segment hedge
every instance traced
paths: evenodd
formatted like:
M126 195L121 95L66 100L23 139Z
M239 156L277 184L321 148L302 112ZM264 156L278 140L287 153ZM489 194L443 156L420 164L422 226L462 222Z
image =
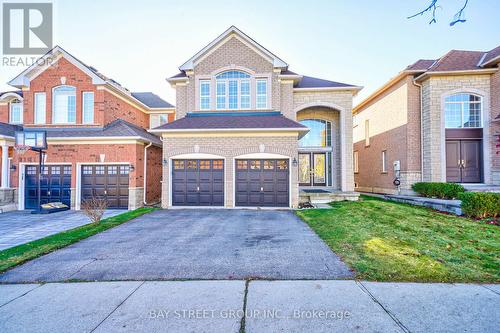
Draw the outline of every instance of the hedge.
M448 199L454 199L458 198L459 194L465 192L465 188L461 185L453 183L427 182L419 182L412 185L412 189L419 194L425 197L433 198Z
M461 205L462 211L466 216L470 217L484 219L482 218L495 217L500 216L500 193L478 192L467 192L460 194L459 198L462 202Z

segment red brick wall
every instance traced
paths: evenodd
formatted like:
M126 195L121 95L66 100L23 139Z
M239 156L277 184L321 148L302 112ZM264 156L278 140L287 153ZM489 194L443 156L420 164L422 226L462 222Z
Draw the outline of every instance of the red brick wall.
M106 91L103 91L104 97L104 101L102 104L101 109L103 116L103 121L105 125L119 118L144 128L149 128L149 115L140 111L136 108L121 99L116 97L112 94Z
M87 163L91 164L100 162L100 154L105 154L105 158L104 162L124 162L125 164L132 163L136 169L130 172L129 179L129 187L143 187L143 180L142 169L143 171L142 159L143 145L137 144L77 144L79 145L70 144L66 145L50 145L47 151L48 154L46 162L48 164L58 162L66 162L72 165L72 182L71 187L76 189L76 163ZM12 173L12 183L13 187L18 187L18 177L20 170L19 166L20 162L29 163L38 163L38 153L32 151L28 151L23 155L14 154L13 162L17 167L16 171ZM156 171L160 173L161 169Z
M9 122L9 105L7 104L0 104L0 122L7 123Z
M160 201L161 197L162 163L162 150L160 147L152 146L148 148L147 157L147 188L146 199L149 204L155 203Z

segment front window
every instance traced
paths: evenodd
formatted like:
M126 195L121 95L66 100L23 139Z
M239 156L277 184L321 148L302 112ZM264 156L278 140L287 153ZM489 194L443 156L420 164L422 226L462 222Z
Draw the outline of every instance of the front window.
M482 100L480 96L462 93L460 94L456 94L446 97L445 102L445 128L478 128L482 127L481 112L482 114Z
M22 124L23 122L23 106L22 102L16 99L17 100L13 100L10 104L10 123L15 124Z
M381 155L382 163L382 173L387 173L387 153L384 149L384 151L382 151L382 157Z
M46 95L44 92L34 93L35 107L34 123L37 124L45 124L46 120Z
M150 128L155 128L163 125L167 123L168 123L168 114L151 114L150 117Z
M299 142L299 147L331 147L331 122L318 119L309 119L307 120L300 121L300 123L308 127L309 131Z
M204 80L200 82L200 109L202 110L206 110L210 109L210 81L208 80Z
M90 124L94 123L94 93L92 92L83 92L83 103L82 107L83 111L83 123L86 124Z
M217 98L216 109L228 109L232 110L241 109L246 109L250 108L250 75L241 71L227 71L216 76L215 78L217 90Z
M256 83L257 87L256 104L256 108L259 109L263 109L267 108L267 80L257 80Z
M76 123L76 88L71 86L61 86L53 89L53 124L72 124Z

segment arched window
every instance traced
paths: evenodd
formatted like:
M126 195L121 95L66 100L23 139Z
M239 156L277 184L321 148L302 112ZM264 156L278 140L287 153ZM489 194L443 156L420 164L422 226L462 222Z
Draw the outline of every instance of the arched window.
M53 102L52 106L53 122L55 124L72 124L76 123L76 88L72 86L60 86L53 89Z
M10 102L10 109L9 122L12 124L22 124L23 122L23 102L17 99L15 99Z
M331 140L331 122L323 120L317 119L309 119L300 121L300 123L308 127L310 131L299 141L299 147L329 147L332 145Z
M245 72L239 71L226 71L216 76L216 109L228 109L232 110L239 109L250 109L251 105L250 80L251 76Z
M445 128L478 128L482 127L482 121L481 117L482 113L482 98L476 95L464 93L451 95L445 98L445 104L444 108L445 112Z

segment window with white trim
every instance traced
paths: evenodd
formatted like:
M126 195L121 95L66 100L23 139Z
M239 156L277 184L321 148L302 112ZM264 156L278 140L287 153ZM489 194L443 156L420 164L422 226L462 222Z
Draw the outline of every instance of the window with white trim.
M263 109L267 108L267 80L263 79L260 79L256 80L256 108L259 109Z
M210 108L210 81L208 80L204 80L200 81L200 109L203 110L209 110Z
M382 173L387 173L387 151L385 150L383 150L381 155L382 161Z
M250 90L250 75L241 71L231 70L233 71L227 71L220 74L215 77L216 87L216 109L227 109L231 110L244 109L248 109L251 107L250 98L251 93Z
M34 94L34 123L37 124L45 124L46 122L46 93L44 92L39 92Z
M93 124L94 122L94 92L83 92L82 95L82 113L83 111L82 122L84 124Z
M53 117L52 122L55 124L72 124L76 123L76 88L72 86L60 86L53 89L53 96L52 111Z
M369 119L365 120L365 145L366 147L370 145L370 134Z
M476 95L464 93L459 93L446 97L445 100L444 110L445 114L445 128L482 128L482 123L481 115L482 111L482 98Z
M9 122L12 124L22 124L23 122L23 104L21 100L15 99L10 102L10 109Z
M150 117L150 128L155 128L165 124L168 123L168 114L164 113L166 114L151 114Z

